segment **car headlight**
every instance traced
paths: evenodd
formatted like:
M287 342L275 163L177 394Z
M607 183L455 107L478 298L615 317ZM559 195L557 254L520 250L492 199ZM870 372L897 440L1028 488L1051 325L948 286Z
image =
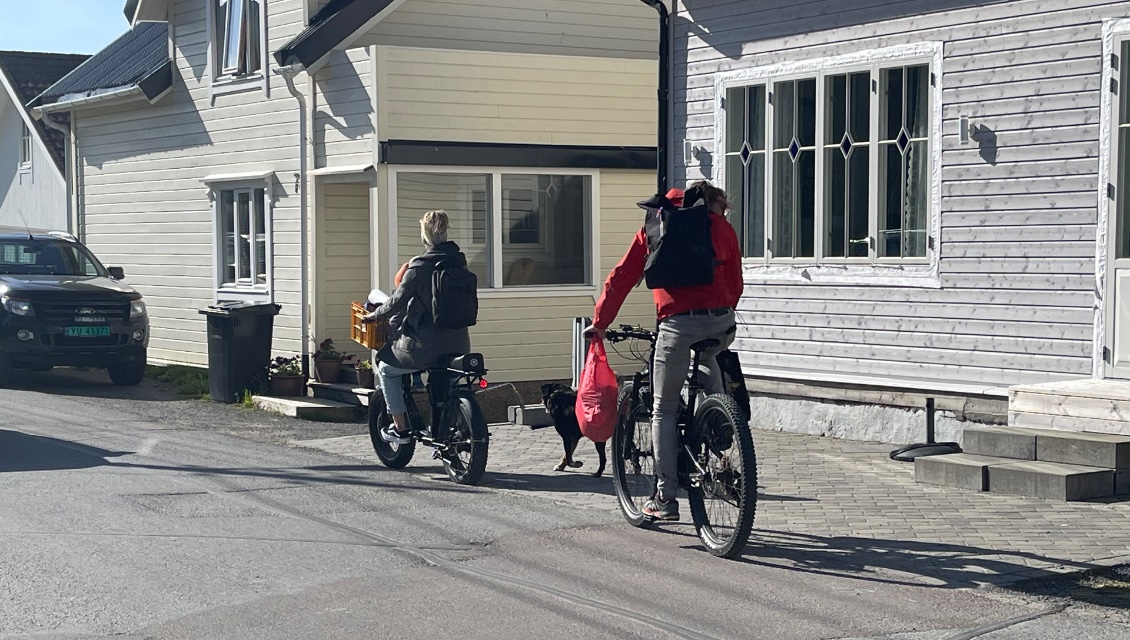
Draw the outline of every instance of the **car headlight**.
M5 310L13 315L26 317L35 314L30 301L10 298L6 297L1 298Z
M136 300L131 302L130 309L130 319L139 318L145 316L147 312L145 303L141 300Z

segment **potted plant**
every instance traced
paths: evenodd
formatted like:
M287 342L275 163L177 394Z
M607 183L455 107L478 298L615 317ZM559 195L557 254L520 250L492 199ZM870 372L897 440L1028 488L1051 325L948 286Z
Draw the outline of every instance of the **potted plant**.
M331 338L327 338L320 343L318 349L313 356L317 381L324 383L336 383L341 372L342 366L346 356L338 351Z
M362 388L371 389L375 388L375 376L372 362L367 359L357 359L354 365L356 374L357 385Z
M302 371L301 359L297 356L285 357L280 356L273 359L268 367L269 377L269 387L272 394L278 396L303 396L305 380Z

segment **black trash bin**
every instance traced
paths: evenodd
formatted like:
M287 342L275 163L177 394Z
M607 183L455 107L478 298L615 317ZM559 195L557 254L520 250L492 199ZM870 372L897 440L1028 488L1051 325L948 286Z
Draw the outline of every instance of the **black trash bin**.
M236 403L246 388L254 390L267 382L267 371L270 360L274 318L282 308L278 304L239 302L222 302L199 311L207 317L210 395L213 401L225 403Z

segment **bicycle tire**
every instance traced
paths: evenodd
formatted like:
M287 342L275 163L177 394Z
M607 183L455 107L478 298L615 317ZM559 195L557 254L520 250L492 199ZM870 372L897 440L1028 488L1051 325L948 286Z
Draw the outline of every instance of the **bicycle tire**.
M442 454L440 458L449 477L458 484L467 485L477 485L481 480L485 472L488 457L489 437L487 424L478 404L472 396L456 391L449 417L448 425L451 430L451 442L458 441L456 455ZM460 454L465 452L467 459L463 460Z
M646 472L641 463L641 458L653 460L649 455L652 447L650 426L645 434L641 434L637 424L636 416L631 415L633 390L634 384L628 381L621 386L617 398L618 418L613 434L612 451L612 461L614 486L621 511L629 525L643 528L651 525L652 519L642 513L643 502L647 500L654 491L654 471ZM650 491L645 490L645 482L651 487ZM646 436L646 442L638 442ZM631 459L632 469L627 467ZM641 451L640 444L645 445Z
M710 553L716 556L731 559L742 554L750 536L755 515L757 498L757 479L756 458L751 431L736 401L728 395L718 394L706 397L695 411L695 426L703 430L701 447L707 457L705 464L709 473L696 483L692 483L688 493L693 521L700 540ZM712 514L706 502L709 497L714 505L719 502L730 504L731 499L737 511L736 517L725 523L712 521ZM740 469L733 473L733 454L735 450L740 456ZM723 428L728 424L732 431L728 437ZM717 458L718 468L712 464Z
M380 435L380 431L392 423L383 395L379 390L370 395L368 414L368 420L369 432L374 451L381 462L385 467L393 469L401 469L408 465L414 454L416 443L415 439L406 444L394 444L385 442Z

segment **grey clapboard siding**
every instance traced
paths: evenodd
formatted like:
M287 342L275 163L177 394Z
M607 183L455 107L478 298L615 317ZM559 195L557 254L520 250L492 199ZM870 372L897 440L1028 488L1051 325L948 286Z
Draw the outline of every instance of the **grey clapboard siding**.
M824 285L751 277L741 307L738 347L750 366L826 373L908 377L977 384L1011 384L1057 376L1088 375L1092 367L1098 187L1102 20L1130 15L1130 2L1106 0L856 0L848 3L824 0L750 2L682 0L676 22L675 139L686 139L710 150L715 164L714 87L716 74L733 70L833 56L897 45L939 41L943 43L940 288ZM957 118L967 116L996 135L990 149L957 143ZM680 181L711 176L719 165L706 162L676 169Z

